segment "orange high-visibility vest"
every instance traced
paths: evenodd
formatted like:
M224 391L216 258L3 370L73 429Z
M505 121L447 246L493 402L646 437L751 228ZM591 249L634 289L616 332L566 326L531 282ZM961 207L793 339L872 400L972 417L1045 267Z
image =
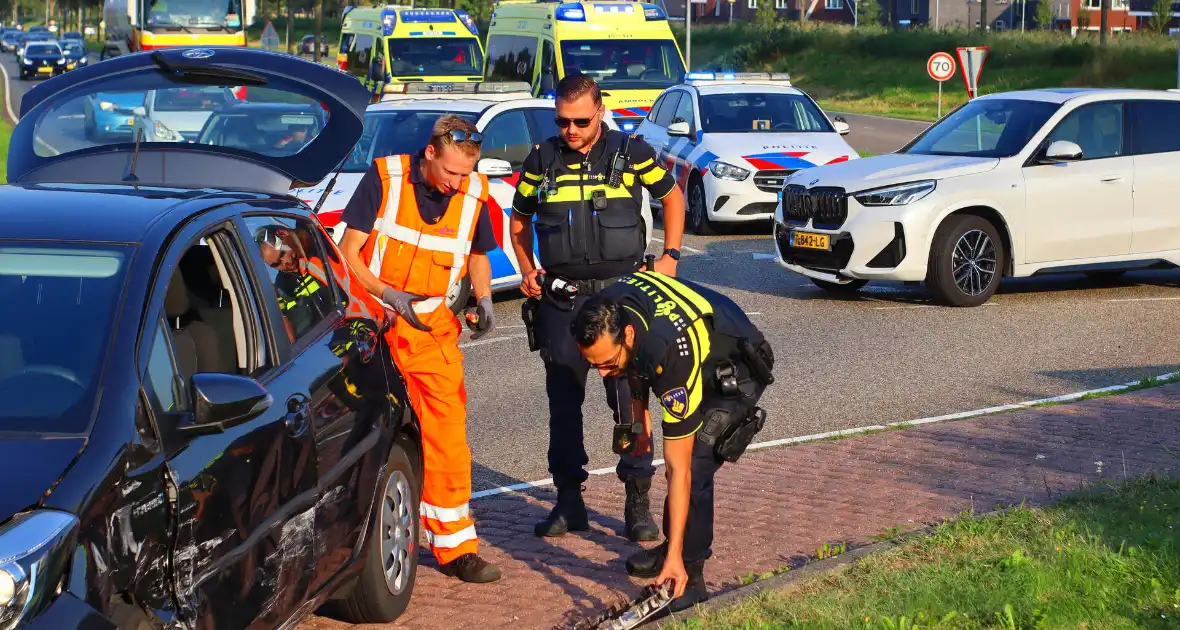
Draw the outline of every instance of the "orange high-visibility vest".
M410 177L411 161L410 155L394 155L376 161L383 185L383 200L369 238L361 254L371 270L380 280L394 289L429 297L413 305L416 313L427 314L445 306L445 296L465 275L481 205L487 202L488 181L486 176L478 173L463 178L457 193L453 195L441 219L435 225L422 221Z

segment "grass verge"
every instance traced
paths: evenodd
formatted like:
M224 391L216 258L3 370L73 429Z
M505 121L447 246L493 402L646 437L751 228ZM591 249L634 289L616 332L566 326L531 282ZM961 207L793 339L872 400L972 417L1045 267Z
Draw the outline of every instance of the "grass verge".
M7 119L7 115L0 115L0 184L7 184L7 160L9 148L10 137L13 129ZM6 85L0 85L0 99L7 98ZM3 108L3 100L0 100L0 108Z
M936 526L931 535L870 556L845 569L777 591L768 591L736 606L672 627L759 630L765 628L961 629L1076 628L1177 628L1180 622L1180 478L1146 476L1082 490L1047 509L1012 508L983 518L965 514Z

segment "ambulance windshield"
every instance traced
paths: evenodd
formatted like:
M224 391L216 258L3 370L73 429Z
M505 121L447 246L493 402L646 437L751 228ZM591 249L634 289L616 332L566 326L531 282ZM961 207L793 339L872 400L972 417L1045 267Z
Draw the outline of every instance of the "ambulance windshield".
M193 32L194 29L207 30L238 31L242 25L241 18L242 4L241 0L142 0L148 29L152 31L178 31Z
M603 89L663 89L683 82L685 71L683 62L673 40L626 40L584 40L562 41L561 47L565 76L580 73L592 76Z
M409 37L409 38L387 38L390 71L393 77L458 76L478 76L483 74L483 56L478 40L473 37Z

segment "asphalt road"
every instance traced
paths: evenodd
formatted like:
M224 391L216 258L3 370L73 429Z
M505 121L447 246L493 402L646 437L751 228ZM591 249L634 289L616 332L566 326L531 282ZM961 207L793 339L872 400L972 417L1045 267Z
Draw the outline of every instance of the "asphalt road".
M775 347L777 383L768 390L763 403L771 416L759 441L801 436L852 427L908 420L1063 394L1123 382L1180 369L1180 362L1168 341L1174 338L1180 307L1180 272L1138 272L1105 286L1079 275L1005 281L996 297L985 306L966 310L930 306L921 287L890 283L869 284L855 299L835 298L780 267L772 259L773 245L765 224L716 237L687 236L679 274L724 292L748 311ZM520 312L520 294L506 293L496 299L497 330L479 341L463 340L469 400L469 440L474 454L476 491L545 478L548 413L540 358L528 352ZM845 114L853 132L847 138L856 148L877 153L892 152L925 124ZM610 451L610 416L599 381L591 377L585 409L587 444L593 469L613 467L617 460ZM11 90L17 97L33 82L14 81ZM56 141L69 141L74 132L69 129ZM10 56L0 60L12 72Z

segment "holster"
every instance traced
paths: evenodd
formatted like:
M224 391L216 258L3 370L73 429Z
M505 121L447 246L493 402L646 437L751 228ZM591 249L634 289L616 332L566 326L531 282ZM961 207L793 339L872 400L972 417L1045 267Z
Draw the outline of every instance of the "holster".
M717 408L708 411L702 428L697 432L697 439L711 446L716 457L727 462L736 462L752 442L754 438L763 428L766 418L765 411L759 407L753 407L744 412L733 413L725 409Z
M525 326L528 345L530 353L539 350L539 345L535 329L536 321L536 315L539 304L537 298L527 298L522 305L522 319Z

